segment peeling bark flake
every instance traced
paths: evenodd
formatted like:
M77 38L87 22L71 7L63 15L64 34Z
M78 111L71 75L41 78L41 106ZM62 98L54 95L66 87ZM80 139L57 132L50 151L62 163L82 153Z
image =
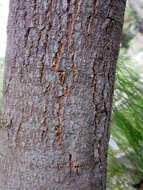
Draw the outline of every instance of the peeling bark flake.
M64 48L64 46L62 42L60 40L59 45L58 52L56 53L53 60L53 63L52 68L55 69L53 70L57 72L59 68L59 65L60 61Z

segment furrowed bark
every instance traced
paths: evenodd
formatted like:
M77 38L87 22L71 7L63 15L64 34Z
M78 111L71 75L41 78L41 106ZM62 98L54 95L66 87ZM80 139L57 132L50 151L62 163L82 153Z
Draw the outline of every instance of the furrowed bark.
M5 153L1 156L0 179L1 190L8 190L71 190L75 189L82 190L102 190L106 189L106 170L107 150L109 138L109 125L111 113L113 91L114 87L114 78L124 14L125 6L125 1L113 0L53 0L49 1L27 0L10 0L10 6L8 26L8 36L3 94L3 109L2 116L3 128L0 133L4 134L6 144Z

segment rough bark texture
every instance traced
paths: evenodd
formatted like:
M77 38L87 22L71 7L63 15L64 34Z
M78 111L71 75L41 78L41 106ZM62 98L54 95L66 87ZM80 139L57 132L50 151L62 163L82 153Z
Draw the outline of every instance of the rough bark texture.
M121 0L32 0L10 0L10 8L8 26L8 36L3 94L3 129L1 129L0 135L4 135L6 143L5 153L1 156L0 169L0 182L1 190L102 190L106 189L106 169L107 151L109 136L109 123L111 114L111 110L116 63L118 55L120 39L126 2Z

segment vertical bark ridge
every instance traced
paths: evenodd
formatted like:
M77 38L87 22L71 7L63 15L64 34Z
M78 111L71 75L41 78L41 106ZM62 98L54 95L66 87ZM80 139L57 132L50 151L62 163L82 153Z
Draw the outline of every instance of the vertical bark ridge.
M16 136L17 147L20 143L20 139L21 141L20 136L20 132L22 125L22 124L24 117L24 107L22 110L20 123L19 123Z
M56 52L53 60L53 63L52 68L55 69L53 70L57 72L59 69L59 65L62 54L64 49L64 44L63 46L62 40L58 42L59 48L58 46L58 51Z
M72 41L72 34L74 25L75 19L77 15L80 10L80 0L76 0L78 1L74 1L74 12L72 13L70 13L70 5L71 1L68 1L67 10L67 16L68 14L67 19L67 31L66 35L67 37L67 41L66 45L67 53L69 53L69 51Z
M76 52L74 52L72 56L73 72L73 77L72 86L73 86L75 81L76 81L78 73L76 62L75 63L76 57Z

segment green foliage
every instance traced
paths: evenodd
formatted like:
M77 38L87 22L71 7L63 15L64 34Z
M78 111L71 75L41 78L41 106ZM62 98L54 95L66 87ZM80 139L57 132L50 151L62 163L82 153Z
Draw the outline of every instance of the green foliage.
M125 20L121 42L121 50L120 55L118 61L118 65L116 75L114 98L113 107L111 127L111 137L113 142L116 143L116 147L110 146L108 153L108 164L107 189L112 190L132 190L136 187L143 183L143 151L142 153L143 145L143 84L140 79L139 72L140 72L132 61L132 58L126 55L127 49L130 48L131 43L130 43L132 39L136 40L136 33L139 27L140 22L135 12L128 6L127 7L125 16Z
M108 168L108 183L109 189L115 189L119 190L130 189L137 181L142 181L143 177L143 154L142 150L143 146L143 113L143 85L139 78L139 74L136 73L133 65L130 58L126 56L122 52L119 58L117 72L116 77L113 112L112 116L111 131L112 137L118 146L118 150L113 150L115 149L110 147L109 151ZM116 183L112 183L112 179L115 182L114 178L117 178ZM126 184L124 184L124 179L126 176ZM121 157L117 156L121 154Z

